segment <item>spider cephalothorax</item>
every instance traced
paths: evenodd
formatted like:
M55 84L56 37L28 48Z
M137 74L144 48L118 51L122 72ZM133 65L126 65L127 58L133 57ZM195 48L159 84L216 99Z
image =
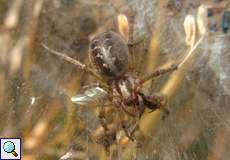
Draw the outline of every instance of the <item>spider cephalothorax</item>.
M121 106L123 110L127 113L132 116L136 115L134 114L129 112L127 108L132 107L138 111L139 116L141 116L144 111L145 108L149 108L152 112L153 111L157 109L164 109L168 114L168 111L164 108L163 108L166 104L167 100L166 96L161 95L152 93L152 94L146 92L141 83L141 81L139 77L132 73L126 73L123 77L110 81L110 86L113 94L113 101L115 105Z

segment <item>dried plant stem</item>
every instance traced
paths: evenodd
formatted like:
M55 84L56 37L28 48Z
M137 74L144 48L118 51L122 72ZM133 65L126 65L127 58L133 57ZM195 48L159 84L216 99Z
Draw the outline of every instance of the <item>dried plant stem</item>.
M191 56L194 52L194 51L199 45L203 40L204 38L204 36L201 36L199 40L198 40L194 46L192 46L190 50L189 51L189 52L183 60L178 66L178 68L181 68L184 64Z

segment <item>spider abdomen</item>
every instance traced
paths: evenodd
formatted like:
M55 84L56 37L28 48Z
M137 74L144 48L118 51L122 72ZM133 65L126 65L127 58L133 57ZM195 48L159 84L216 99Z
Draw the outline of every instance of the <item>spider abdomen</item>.
M107 32L101 33L95 36L92 40L90 44L90 59L99 73L104 76L111 79L118 78L125 74L128 70L128 55L129 53L128 46L125 40L118 34L114 32L110 31L111 32Z

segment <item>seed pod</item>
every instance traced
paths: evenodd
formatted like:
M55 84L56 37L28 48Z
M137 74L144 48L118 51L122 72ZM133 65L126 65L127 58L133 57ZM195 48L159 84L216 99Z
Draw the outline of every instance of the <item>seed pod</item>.
M89 54L91 62L92 62L99 73L104 76L110 79L118 78L125 74L128 70L128 55L129 53L128 46L125 40L118 34L114 32L110 31L111 32L107 32L101 33L95 36L92 40L90 44L90 54Z
M206 34L208 25L208 20L207 16L208 16L207 6L205 5L200 5L197 12L197 22L199 33L202 35Z
M128 20L126 16L122 14L120 14L120 16L119 14L117 18L118 20L118 29L120 34L124 37L127 42L128 42L129 36L129 27Z
M195 19L193 15L187 15L184 21L184 28L186 36L186 41L185 39L187 46L188 44L191 48L193 46L195 42L196 28Z

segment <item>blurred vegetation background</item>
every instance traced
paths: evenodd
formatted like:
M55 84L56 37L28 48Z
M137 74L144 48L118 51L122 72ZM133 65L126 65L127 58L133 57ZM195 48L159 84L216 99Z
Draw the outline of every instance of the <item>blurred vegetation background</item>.
M126 15L132 28L133 41L144 40L134 48L135 71L141 76L166 63L178 63L185 56L188 49L185 42L185 34L183 28L184 17L188 14L196 15L198 6L204 3L216 6L221 10L229 10L230 6L228 0L146 0L34 0L0 0L0 113L1 117L0 126L0 137L21 137L23 142L23 160L86 159L91 160L95 159L176 160L228 160L230 156L230 120L229 116L230 92L230 43L229 33L223 34L220 30L208 35L196 51L197 52L182 69L171 75L164 76L144 85L151 92L157 92L164 91L168 84L174 85L166 93L169 97L168 107L171 113L165 120L161 120L159 111L151 113L146 112L140 121L140 126L142 134L138 136L138 148L135 143L129 141L125 144L115 143L115 153L107 157L103 147L90 135L100 127L97 116L98 110L96 106L82 107L72 104L68 98L79 92L83 86L96 82L93 78L82 72L72 65L48 53L40 44L43 43L52 48L89 65L88 50L90 38L97 33L112 30L117 32L117 15L121 13ZM217 23L221 20L216 17Z

